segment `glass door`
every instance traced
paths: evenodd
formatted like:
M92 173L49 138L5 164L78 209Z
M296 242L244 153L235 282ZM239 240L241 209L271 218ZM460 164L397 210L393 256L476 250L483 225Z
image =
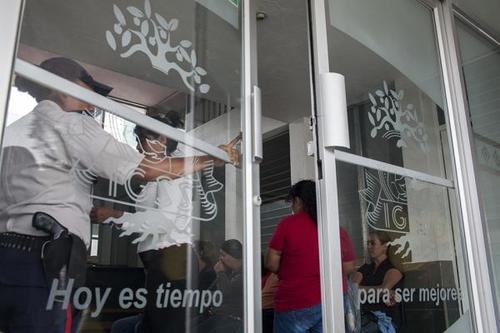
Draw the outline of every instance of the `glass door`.
M316 83L316 123L319 193L321 204L321 237L325 330L339 332L355 322L352 317L344 315L341 269L342 264L339 228L344 228L352 239L356 256L355 269L347 275L359 290L355 299L361 303L361 324L365 330L381 321L394 327L397 332L425 331L430 332L474 332L471 310L471 298L461 218L449 139L448 104L446 100L435 15L437 3L432 1L400 0L355 1L349 0L322 0L311 2Z
M260 160L259 103L258 87L254 87L256 68L252 62L254 21L250 19L253 9L248 1L155 1L27 1L20 19L19 39L3 133L0 208L2 217L0 232L2 237L43 237L48 233L31 223L35 213L44 212L76 238L88 252L81 260L79 279L75 278L70 260L62 260L69 279L45 274L39 261L27 266L22 265L27 252L13 246L0 255L1 265L14 273L0 278L2 290L21 286L21 298L30 299L32 287L44 287L48 295L41 300L27 324L53 323L51 316L72 313L79 332L108 332L114 329L138 329L142 332L203 332L229 326L250 332L260 325L260 300L254 296L260 285L260 269L252 249L260 249L258 230L258 164ZM19 323L0 312L0 331L15 331ZM70 289L76 286L60 305L53 296ZM17 300L2 297L2 309ZM18 9L2 3L6 11ZM61 287L61 281L67 281L68 289Z

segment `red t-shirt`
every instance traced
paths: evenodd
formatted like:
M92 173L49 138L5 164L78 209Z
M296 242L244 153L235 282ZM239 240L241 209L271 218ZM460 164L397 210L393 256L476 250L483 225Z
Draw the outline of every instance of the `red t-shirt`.
M282 220L278 226L270 242L269 247L273 249L281 252L281 259L278 273L279 283L275 299L275 311L280 312L296 310L316 305L321 303L321 295L318 238L317 225L306 212L300 212ZM340 232L342 248L347 250L342 250L343 261L350 261L354 259L354 252L352 248L352 244L346 232L341 228ZM349 246L343 246L347 239ZM343 281L345 290L346 281Z

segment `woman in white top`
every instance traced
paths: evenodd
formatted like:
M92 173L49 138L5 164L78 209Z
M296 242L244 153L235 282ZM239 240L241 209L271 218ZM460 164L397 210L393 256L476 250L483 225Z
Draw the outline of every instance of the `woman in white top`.
M145 184L136 202L136 213L123 212L109 208L95 208L91 215L95 222L101 222L110 218L113 222L122 226L123 235L130 235L134 233L140 236L133 242L138 242L138 251L146 269L146 287L148 291L146 311L143 315L140 332L185 332L186 324L190 319L187 307L172 307L158 308L156 300L157 296L156 291L160 285L165 286L169 285L171 290L177 289L181 291L195 288L195 282L199 272L198 261L192 247L193 242L191 226L193 210L192 203L193 183L200 181L189 174L172 180L167 177ZM139 151L159 162L168 158L176 150L177 142L138 126L134 130L136 135ZM157 116L154 118L174 127L182 127L182 123L176 113L171 111L164 116ZM205 161L205 170L212 170L215 162ZM229 146L234 146L240 139L234 139ZM116 327L121 326L123 322L117 322ZM134 323L127 318L125 322Z

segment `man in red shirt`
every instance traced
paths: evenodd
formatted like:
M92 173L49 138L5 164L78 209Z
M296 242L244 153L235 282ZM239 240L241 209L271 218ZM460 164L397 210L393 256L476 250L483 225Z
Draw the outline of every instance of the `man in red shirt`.
M316 197L315 185L313 181L306 180L299 182L292 186L289 196L294 214L284 219L278 226L270 242L266 263L269 270L278 273L279 281L278 289L275 300L275 333L291 333L322 332L321 299L320 273L318 239ZM354 252L351 241L345 230L340 228L343 268L343 279L344 293L346 289L346 278L345 274L354 269Z

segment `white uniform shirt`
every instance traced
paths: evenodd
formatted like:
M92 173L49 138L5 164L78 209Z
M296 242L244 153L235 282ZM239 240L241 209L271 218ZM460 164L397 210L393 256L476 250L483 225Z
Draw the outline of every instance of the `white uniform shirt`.
M145 185L136 202L136 213L124 213L122 217L118 219L111 219L115 222L122 225L123 235L130 235L135 232L140 236L133 242L138 242L138 252L142 252L164 248L174 245L187 244L192 244L192 208L193 210L192 197L193 185L191 176L187 176L171 180L161 180L154 182L149 182Z
M3 145L0 178L0 232L13 232L31 235L45 235L31 226L33 214L39 211L45 212L55 218L71 232L79 236L88 246L90 239L90 224L89 213L92 207L90 192L95 175L109 179L123 185L143 159L143 155L127 145L119 142L103 130L93 118L74 112L65 112L53 101L42 101L28 114L6 128Z

